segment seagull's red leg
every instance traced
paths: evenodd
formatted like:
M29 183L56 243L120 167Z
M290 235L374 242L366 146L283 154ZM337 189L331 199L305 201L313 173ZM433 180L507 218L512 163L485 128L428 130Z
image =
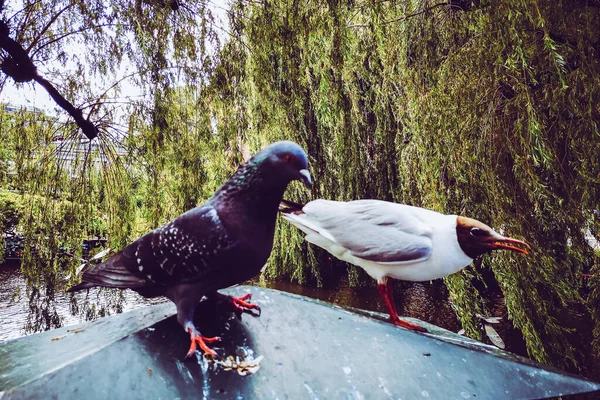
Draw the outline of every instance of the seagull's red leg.
M382 279L378 281L378 285L377 286L380 294L384 301L389 313L389 317L390 321L398 320L398 316L393 299L389 298L387 286L389 286L389 281L387 277L383 277Z
M388 277L384 277L378 281L378 289L388 309L389 313L389 319L393 324L410 330L422 332L428 332L425 328L407 321L400 319L397 313L395 305L393 299L391 280L388 279Z
M201 335L192 327L188 327L188 331L190 335L191 344L188 352L186 358L190 357L194 354L198 345L204 353L213 358L213 359L217 357L217 353L213 350L208 347L206 343L211 343L216 342L222 339L219 337L205 337Z

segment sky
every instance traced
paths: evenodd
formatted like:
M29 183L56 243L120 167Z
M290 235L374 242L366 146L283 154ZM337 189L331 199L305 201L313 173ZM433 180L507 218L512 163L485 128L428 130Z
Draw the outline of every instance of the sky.
M36 84L27 83L18 87L11 81L13 80L9 78L0 93L0 103L8 103L15 106L33 107L41 109L50 114L54 115L53 109L54 109L56 105L46 91L40 86Z

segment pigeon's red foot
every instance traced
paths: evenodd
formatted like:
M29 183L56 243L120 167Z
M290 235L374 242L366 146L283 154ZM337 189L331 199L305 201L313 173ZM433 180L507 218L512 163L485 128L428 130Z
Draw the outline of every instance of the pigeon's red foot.
M208 347L206 343L213 343L221 340L221 337L205 337L201 335L196 332L191 328L187 329L190 334L191 343L190 348L186 356L187 359L192 356L195 352L198 346L205 354L214 359L217 357L217 353L213 350Z
M423 332L428 333L427 329L413 323L406 321L403 320L399 318L395 319L390 318L390 323L391 321L394 325L402 327L406 329L419 332Z
M253 309L257 310L259 315L260 315L261 311L260 307L256 304L249 303L245 300L247 300L251 299L252 295L253 294L249 293L239 298L233 297L230 298L233 305L236 310L240 312L248 311Z

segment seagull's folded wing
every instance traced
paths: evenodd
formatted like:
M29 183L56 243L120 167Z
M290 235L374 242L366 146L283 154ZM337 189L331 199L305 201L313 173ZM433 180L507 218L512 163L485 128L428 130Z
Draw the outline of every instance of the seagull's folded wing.
M355 257L379 263L400 264L420 261L428 258L432 250L432 232L431 227L421 221L414 212L414 207L377 200L361 200L349 202L340 202L324 200L316 200L307 204L303 209L306 220L310 221L310 227L322 235L344 247Z

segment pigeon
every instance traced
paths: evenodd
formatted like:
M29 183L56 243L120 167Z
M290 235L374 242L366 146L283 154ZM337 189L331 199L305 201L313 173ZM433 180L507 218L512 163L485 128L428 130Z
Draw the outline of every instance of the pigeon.
M426 281L444 277L460 270L468 265L478 256L493 250L504 249L526 254L530 246L523 241L502 236L480 221L462 216L442 214L428 209L378 200L360 200L345 202L318 199L303 205L283 200L279 207L283 217L305 233L305 240L324 249L339 259L360 267L377 281L379 291L389 312L389 319L394 324L411 330L425 332L424 328L399 318L393 300L391 282L388 278L410 281Z
M105 261L84 271L82 275L82 282L68 290L75 291L99 286L134 290L146 297L165 296L175 303L177 310L177 320L190 336L191 343L187 357L195 353L197 345L210 357L216 357L216 352L206 345L221 339L202 336L193 323L193 316L196 306L203 297L226 296L237 310L261 309L255 304L248 303L249 295L238 298L217 294L217 290L241 283L257 275L266 262L271 253L279 204L290 181L298 180L310 188L312 184L311 177L307 167L307 157L302 148L293 142L283 141L267 146L236 171L214 194L207 202L184 213L171 221L139 238Z

